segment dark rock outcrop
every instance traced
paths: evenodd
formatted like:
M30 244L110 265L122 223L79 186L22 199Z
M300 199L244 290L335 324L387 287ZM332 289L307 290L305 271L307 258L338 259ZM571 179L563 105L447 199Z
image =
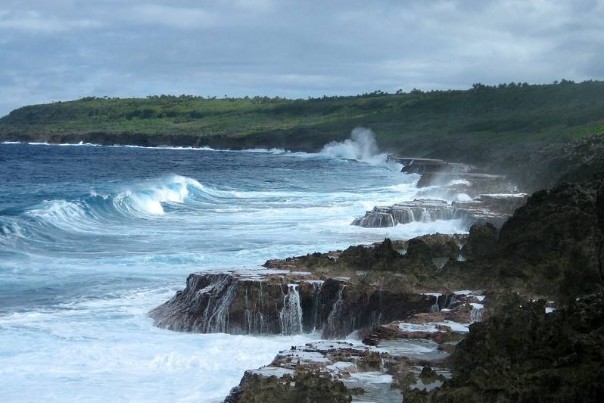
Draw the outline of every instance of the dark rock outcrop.
M368 270L372 279L378 278L376 272L388 272L400 274L411 289L429 291L466 288L483 289L506 288L534 296L546 296L553 299L570 299L604 289L604 180L593 180L578 184L563 184L548 190L537 192L529 198L526 206L519 208L500 230L489 224L471 226L467 241L463 238L440 235L441 241L435 242L437 238L421 237L404 242L384 243L380 253L374 248L362 246L352 247L339 254L339 260L324 258L320 269L324 275L329 272L348 273L355 270ZM310 271L317 270L319 258L298 258L289 262ZM379 281L397 283L397 278L385 279L384 274ZM388 248L402 251L399 257L392 249L389 253ZM455 246L464 248L455 252Z
M473 259L478 258L483 258L493 254L497 251L498 243L498 230L491 224L487 223L482 225L475 225L470 228L469 235L467 242L462 249L462 254L465 258L469 258Z
M499 236L499 254L512 262L522 262L527 272L540 275L545 281L559 284L559 294L572 297L600 290L604 285L604 263L603 256L604 238L602 209L604 205L602 194L604 190L604 180L595 180L578 184L563 184L550 189L537 192L532 195L525 206L517 210L513 217L502 227Z
M309 343L302 346L295 346L279 353L272 363L259 369L246 372L239 386L234 387L224 403L243 403L300 402L315 403L331 402L335 403L352 401L352 396L360 396L363 401L381 402L402 401L401 391L392 388L393 384L380 379L377 384L372 380L380 377L391 378L386 372L386 367L397 362L388 354L369 347L343 342L322 342ZM408 360L409 365L417 364L417 360Z
M515 209L523 205L526 200L526 195L518 193L519 194L481 195L471 201L456 201L449 203L443 200L418 199L413 201L398 203L392 206L378 207L366 212L365 216L355 219L351 224L363 227L389 227L412 222L432 222L438 220L449 220L460 219L464 227L468 228L474 224L490 223L500 228L507 219L514 213Z
M385 289L378 284L370 284L363 282L350 282L345 279L328 279L324 281L298 278L287 273L273 275L254 278L231 274L192 274L188 277L186 288L178 293L169 301L151 311L150 315L158 326L173 330L206 333L221 332L235 334L294 334L322 329L323 338L343 337L356 330L369 329L380 324L407 317L415 313L429 311L434 302L434 297L402 290L396 291Z
M438 159L412 158L404 158L392 154L388 156L388 160L399 163L403 165L402 172L407 173L422 174L430 172L435 172L445 170L452 170L454 165L446 161Z
M258 371L247 371L241 381L240 385L232 390L223 403L297 403L302 402L348 403L352 401L351 393L341 380L334 379L329 375L316 370L280 373L273 375L265 369L265 373Z
M453 370L453 378L445 383L443 387L429 393L415 390L406 391L405 397L406 402L565 402L601 402L604 398L604 299L603 294L594 294L572 302L568 307L546 315L544 301L523 304L511 303L487 320L471 327L468 337L459 344L450 358Z

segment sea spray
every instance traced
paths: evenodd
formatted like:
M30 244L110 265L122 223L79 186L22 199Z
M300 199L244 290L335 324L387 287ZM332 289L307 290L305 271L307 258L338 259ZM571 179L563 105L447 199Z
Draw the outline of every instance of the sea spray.
M385 164L388 156L384 153L379 153L375 135L370 129L364 128L354 128L351 134L351 138L341 142L331 142L324 146L320 153L322 155L334 158L342 158L355 160L375 165L381 164Z

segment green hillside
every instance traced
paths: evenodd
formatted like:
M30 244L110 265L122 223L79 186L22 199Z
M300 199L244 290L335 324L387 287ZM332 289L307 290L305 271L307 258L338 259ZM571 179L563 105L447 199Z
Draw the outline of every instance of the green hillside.
M604 82L593 81L578 83L563 80L558 84L542 85L513 84L494 87L478 85L467 91L441 91L388 94L379 92L357 96L296 100L263 97L228 99L211 99L189 96L157 96L140 99L85 98L81 100L23 107L0 119L0 140L68 142L87 141L109 144L176 145L207 145L231 147L270 146L310 150L319 148L328 141L346 138L355 126L372 128L382 149L407 150L428 154L442 147L448 148L456 144L505 147L511 144L544 144L567 141L604 132Z

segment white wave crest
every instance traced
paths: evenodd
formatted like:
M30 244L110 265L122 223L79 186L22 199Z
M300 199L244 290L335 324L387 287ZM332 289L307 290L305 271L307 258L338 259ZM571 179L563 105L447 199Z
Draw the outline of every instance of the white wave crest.
M41 222L72 232L93 232L102 226L107 221L121 222L124 217L131 218L143 218L165 214L164 206L168 203L183 205L192 192L207 193L203 185L194 179L175 175L167 178L143 183L117 193L106 195L102 195L93 190L88 196L72 200L54 200L46 201L37 207L28 211L27 215ZM9 229L3 229L3 233L7 233Z
M50 201L45 201L39 208L28 211L28 215L39 221L47 223L59 228L70 231L89 228L93 213L91 210L86 210L86 204L78 201L56 200Z
M116 196L116 201L118 205L125 206L127 210L133 209L144 214L161 215L165 213L162 203L172 203L183 204L190 193L191 188L202 190L204 189L203 185L194 179L176 175L169 178L163 183L158 184L146 189L128 190Z

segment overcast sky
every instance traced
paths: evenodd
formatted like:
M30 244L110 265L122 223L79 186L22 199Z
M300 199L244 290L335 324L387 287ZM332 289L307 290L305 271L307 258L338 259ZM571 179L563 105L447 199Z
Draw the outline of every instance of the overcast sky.
M0 0L0 116L21 105L79 98L85 96L143 96L155 94L190 94L212 96L276 95L290 97L361 93L379 89L390 93L396 90L466 88L477 81L489 84L514 81L545 83L564 78L576 80L604 79L604 0L382 0L207 0Z

